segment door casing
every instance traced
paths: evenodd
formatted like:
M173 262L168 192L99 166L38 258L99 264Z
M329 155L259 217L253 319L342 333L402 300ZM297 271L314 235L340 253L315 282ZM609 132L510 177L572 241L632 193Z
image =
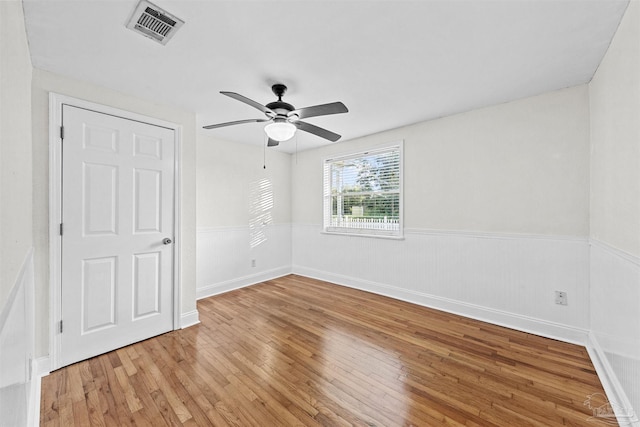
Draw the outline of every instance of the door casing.
M172 129L175 137L174 146L174 235L173 270L173 330L180 329L181 285L180 281L181 271L180 263L181 257L181 184L180 179L181 173L181 150L182 126L177 124L120 109L50 92L49 99L49 282L49 357L50 371L60 368L61 341L60 337L59 324L61 316L61 294L62 288L61 277L62 267L60 226L62 214L62 148L60 130L62 122L62 105L69 105L101 113Z

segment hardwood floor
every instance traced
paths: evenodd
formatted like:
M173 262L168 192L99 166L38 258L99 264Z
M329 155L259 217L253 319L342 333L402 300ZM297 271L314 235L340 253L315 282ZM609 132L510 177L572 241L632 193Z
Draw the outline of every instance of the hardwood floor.
M41 421L42 426L172 426L435 426L439 425L506 426L605 425L601 419L589 419L594 412L582 403L593 393L605 394L584 348L516 331L320 281L294 275L198 301L201 324L154 338L57 370L42 380Z

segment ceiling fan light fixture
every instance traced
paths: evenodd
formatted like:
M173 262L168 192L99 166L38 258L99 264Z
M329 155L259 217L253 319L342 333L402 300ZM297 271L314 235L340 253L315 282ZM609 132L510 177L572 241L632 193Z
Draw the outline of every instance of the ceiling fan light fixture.
M276 121L265 126L264 130L268 137L273 140L282 142L291 139L295 133L296 129L296 126L288 122L284 121Z

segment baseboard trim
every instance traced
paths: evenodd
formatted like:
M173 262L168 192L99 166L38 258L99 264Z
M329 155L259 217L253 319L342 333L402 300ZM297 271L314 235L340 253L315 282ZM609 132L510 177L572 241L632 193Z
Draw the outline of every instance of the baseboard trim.
M39 426L40 422L40 415L41 377L37 376L34 376L31 381L31 384L29 392L29 405L27 417L27 427L35 427Z
M45 357L40 357L33 360L33 371L34 376L38 377L42 377L46 376L50 374L50 360L49 356L43 356Z
M29 405L27 417L27 427L36 427L40 425L40 414L41 392L41 382L43 377L49 375L50 371L50 365L49 356L33 359L31 362L31 371L32 373L31 384L29 392Z
M574 344L586 345L588 338L588 330L494 309L428 294L421 293L387 285L322 271L300 266L293 266L292 271L296 274L378 294L400 300L451 313L528 333Z
M252 285L265 281L270 280L291 274L291 266L284 266L254 274L214 284L199 288L196 291L196 298L201 299L217 295Z
M188 312L181 314L180 319L180 326L179 324L180 330L200 323L199 318L199 313L197 309L195 309Z
M588 340L586 347L595 369L604 389L611 406L615 413L619 426L627 426L640 427L640 421L634 411L633 407L608 360L605 353L594 334L591 331L588 335Z

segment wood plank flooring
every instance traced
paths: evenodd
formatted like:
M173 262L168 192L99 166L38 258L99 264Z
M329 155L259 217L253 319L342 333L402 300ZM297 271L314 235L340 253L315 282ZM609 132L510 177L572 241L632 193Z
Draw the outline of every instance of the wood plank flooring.
M604 425L583 403L590 394L604 393L585 348L516 331L312 279L293 275L198 301L201 324L153 338L53 372L42 380L41 426L369 426L568 426Z

